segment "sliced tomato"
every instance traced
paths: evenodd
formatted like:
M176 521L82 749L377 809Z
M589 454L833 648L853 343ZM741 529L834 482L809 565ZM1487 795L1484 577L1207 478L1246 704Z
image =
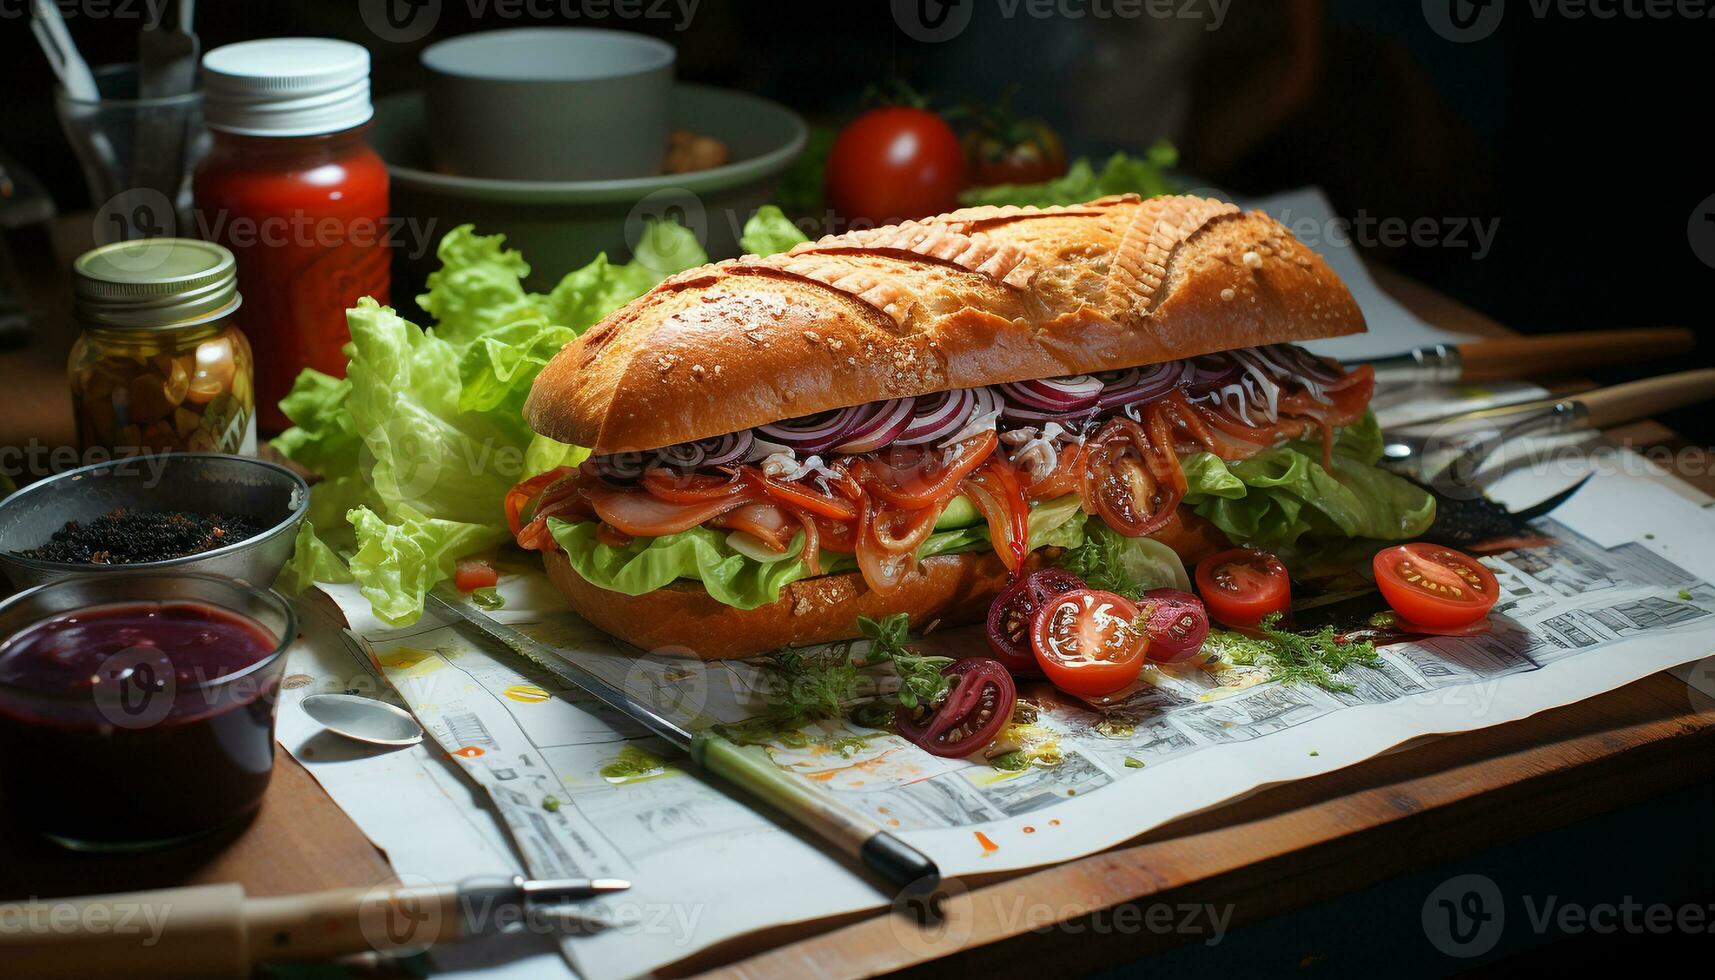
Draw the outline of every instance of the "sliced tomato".
M987 638L989 646L999 661L1015 674L1035 674L1040 672L1033 652L1031 634L1034 615L1043 603L1056 596L1085 587L1085 583L1072 573L1061 569L1040 569L1014 582L999 594L991 605L987 621Z
M1033 650L1039 666L1055 687L1080 696L1097 696L1114 693L1137 680L1151 642L1148 634L1134 625L1140 613L1137 606L1120 595L1098 590L1080 589L1051 598L1037 610L1032 623Z
M951 685L942 700L934 706L920 706L914 710L899 707L895 721L900 735L931 754L946 758L958 758L977 752L989 743L1009 721L1016 698L1016 687L1012 677L1001 663L988 658L974 657L961 660L944 669L943 674L951 678Z
M1428 543L1410 543L1384 549L1373 558L1373 567L1378 586L1389 605L1408 623L1439 629L1467 626L1486 616L1499 597L1499 585L1494 574L1474 558L1451 548Z
M884 452L876 458L862 461L859 465L863 484L872 493L896 507L917 508L935 506L939 511L957 493L960 482L991 456L998 445L998 435L991 430L940 451L908 446Z
M1151 430L1146 432L1141 424L1123 416L1109 420L1087 443L1081 458L1081 488L1086 510L1097 514L1113 529L1128 536L1143 537L1161 529L1173 516L1186 490L1185 478L1174 452L1168 427L1156 406L1152 406Z
M794 483L778 480L756 471L753 478L767 494L782 502L835 521L852 522L858 518L858 507L850 500L838 496L823 494Z
M1149 659L1158 662L1169 663L1187 659L1199 651L1209 631L1209 618L1203 602L1192 594L1171 587L1147 591L1140 602L1150 638Z
M457 559L455 567L455 585L462 592L471 592L478 589L494 587L498 582L498 572L487 558L479 557Z
M1220 622L1232 627L1254 627L1269 613L1288 611L1291 602L1289 573L1276 556L1251 549L1235 548L1213 554L1199 562L1195 574L1197 587L1209 615Z

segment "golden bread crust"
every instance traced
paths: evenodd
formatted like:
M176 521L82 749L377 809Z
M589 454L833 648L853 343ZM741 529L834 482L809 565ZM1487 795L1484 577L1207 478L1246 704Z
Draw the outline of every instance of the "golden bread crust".
M657 448L830 409L939 390L1124 368L1224 350L1361 332L1364 320L1349 292L1323 261L1273 218L1210 199L1126 195L1063 208L979 208L807 242L775 257L746 256L677 274L602 321L560 352L538 376L525 412L536 432L601 454Z

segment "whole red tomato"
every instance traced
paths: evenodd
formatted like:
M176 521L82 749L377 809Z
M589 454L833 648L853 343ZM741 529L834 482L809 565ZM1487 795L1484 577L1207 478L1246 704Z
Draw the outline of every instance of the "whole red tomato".
M825 185L827 200L836 213L846 221L881 224L938 214L958 207L957 197L964 184L963 152L958 137L943 119L929 111L908 107L887 107L866 111L840 132L832 148L826 166Z
M977 186L1040 183L1064 175L1067 169L1066 155L1058 134L1044 123L1033 120L1017 121L1001 120L967 134L965 144L971 181Z

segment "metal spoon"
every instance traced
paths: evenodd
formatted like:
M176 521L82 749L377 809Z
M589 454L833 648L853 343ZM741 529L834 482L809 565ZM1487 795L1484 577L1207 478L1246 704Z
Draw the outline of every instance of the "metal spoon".
M385 746L407 746L419 743L423 737L423 729L407 711L384 701L352 694L313 694L302 699L301 706L306 713L330 731L358 741Z

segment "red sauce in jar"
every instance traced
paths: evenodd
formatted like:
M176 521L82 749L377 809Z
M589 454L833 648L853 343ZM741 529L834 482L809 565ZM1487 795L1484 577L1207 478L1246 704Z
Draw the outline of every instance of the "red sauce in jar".
M181 601L113 604L60 615L32 625L0 643L0 782L9 808L45 834L81 846L113 846L170 841L211 830L253 810L261 800L271 774L278 663L245 673L277 651L278 639L256 621L206 604Z
M193 186L200 234L231 249L237 258L238 290L245 299L244 326L254 350L259 428L275 434L290 424L277 405L306 366L342 378L347 363L341 347L350 339L344 311L365 295L390 303L389 253L386 240L389 180L384 161L366 144L366 125L331 134L288 137L242 135L215 130L212 150L196 172Z

